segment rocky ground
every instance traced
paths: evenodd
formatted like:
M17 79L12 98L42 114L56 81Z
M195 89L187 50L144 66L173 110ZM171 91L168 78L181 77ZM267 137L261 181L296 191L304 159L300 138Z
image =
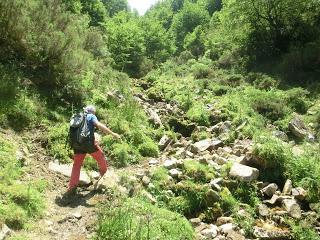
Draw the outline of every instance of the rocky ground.
M32 160L26 162L30 170L25 174L25 178L32 179L45 179L48 183L46 194L47 209L43 217L29 229L11 234L12 235L22 234L29 239L90 239L94 234L98 213L98 204L108 199L110 189L115 190L130 196L140 190L152 202L157 203L156 197L151 195L149 190L153 188L150 174L152 170L160 166L168 169L170 178L176 183L185 178L182 168L183 162L190 159L208 166L216 171L216 176L208 184L210 188L208 196L219 198L219 192L231 180L250 182L256 186L262 203L256 209L258 216L252 227L255 239L291 239L290 230L285 223L285 217L296 219L311 217L317 217L312 206L305 202L307 191L301 188L292 188L292 182L288 179L282 189L275 183L257 182L259 170L252 165L258 166L261 159L256 158L252 153L253 143L250 139L237 140L229 144L224 144L224 140L231 127L240 128L242 126L234 126L228 121L221 121L210 127L176 124L176 130L181 132L183 136L178 140L172 139L168 136L163 136L158 144L162 154L158 158L149 159L137 165L118 170L110 169L104 178L95 187L93 183L98 178L98 174L93 172L89 173L82 172L81 183L86 187L81 187L75 197L70 198L67 203L61 200L61 196L66 189L71 170L71 165L60 165L52 158L47 156L45 149L41 146L41 130L37 130L32 139L24 139L32 142L30 150L20 152L21 157ZM219 216L215 222L206 223L199 217L189 219L195 229L198 239L230 239L237 240L246 239L244 231L231 216ZM162 121L172 115L183 115L177 105L167 103L163 101L156 102L141 94L137 94L135 98L144 108L152 123L158 126L163 125ZM214 137L195 142L188 136L191 128L193 132L198 130L214 133ZM294 120L291 128L293 132L307 136L312 140L312 136L306 131L298 120ZM125 174L130 177L132 186L120 185L119 176ZM223 177L221 173L224 166L233 163L228 175ZM246 216L246 211L241 208L237 214ZM320 233L320 221L314 228ZM283 137L282 133L276 133Z

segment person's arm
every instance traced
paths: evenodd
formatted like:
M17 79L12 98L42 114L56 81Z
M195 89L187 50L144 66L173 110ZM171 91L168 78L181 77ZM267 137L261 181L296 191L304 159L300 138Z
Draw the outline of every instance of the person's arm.
M98 121L96 121L95 120L94 125L106 134L109 134L116 138L120 138L120 134L119 136L117 133L115 133L112 131L105 125Z

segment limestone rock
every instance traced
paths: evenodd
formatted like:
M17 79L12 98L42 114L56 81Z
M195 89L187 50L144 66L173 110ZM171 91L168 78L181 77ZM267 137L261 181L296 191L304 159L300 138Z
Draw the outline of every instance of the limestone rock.
M216 222L217 226L219 226L229 223L233 223L233 218L231 217L219 217Z
M302 201L306 198L307 194L307 191L305 190L301 187L296 187L298 188L293 188L292 191L292 196L296 197L294 198L300 201Z
M199 218L191 218L193 219L189 219L189 221L193 227L196 227L200 225L201 223L201 219Z
M215 225L211 224L210 223L209 228L207 228L201 231L201 233L204 237L205 236L206 239L210 239L215 238L218 234L218 227Z
M234 163L231 168L229 175L232 177L238 178L240 180L245 182L249 182L253 181L257 179L259 175L259 171L258 169L243 165L238 163Z
M155 159L151 159L150 161L149 159L149 163L148 161L149 165L153 166L156 165L160 164L159 163L159 160Z
M228 231L227 238L229 240L246 240L246 238L242 235L241 234L236 232L237 231L230 231L229 233Z
M254 229L253 233L254 237L264 240L274 240L278 239L285 240L290 239L291 236L289 231L287 230L283 230L275 228L273 229L263 229L265 228L255 226Z
M218 202L220 200L220 196L219 193L218 193L215 191L211 189L209 189L206 194L206 200L208 205L211 206L216 202Z
M301 218L301 210L299 204L295 201L297 200L291 199L284 199L282 203L284 209L288 212L290 216L294 218L299 219Z
M288 179L285 184L283 188L282 194L283 193L285 195L291 195L292 189L292 181Z
M202 152L206 150L212 150L212 149L222 145L222 141L218 139L206 139L195 143L192 145L191 146L191 152L196 153Z
M169 171L169 175L174 178L180 177L179 176L183 173L177 169L172 169L170 170Z
M177 160L174 158L166 160L163 164L163 168L164 167L168 169L172 169L176 167L177 165Z
M160 127L158 126L162 126L162 122L157 112L151 109L152 108L147 108L146 111L149 117L149 121L153 123L154 125Z
M61 174L68 177L71 177L72 166L67 164L59 164L54 162L50 162L49 165L49 170L53 172ZM80 174L80 180L79 184L87 185L91 183L91 181L88 175L83 171L81 171Z
M227 234L232 231L234 230L234 225L231 223L227 223L225 224L224 224L220 226L219 227L220 231L225 234Z
M2 224L1 228L0 229L0 240L4 240L12 234L12 232L10 228L5 224Z
M142 181L142 182L144 186L148 186L150 182L150 178L147 176L143 176Z
M270 184L263 188L261 191L263 194L270 197L274 195L274 193L278 190L278 186L274 183L273 183L271 184Z
M269 215L269 208L264 204L259 204L258 209L259 215L263 217L265 217Z
M295 116L289 123L289 129L294 135L300 139L304 139L304 138L308 137L309 133L307 128L302 120L297 116Z
M159 145L160 150L164 150L171 141L171 139L166 135L164 135L160 140L158 145Z

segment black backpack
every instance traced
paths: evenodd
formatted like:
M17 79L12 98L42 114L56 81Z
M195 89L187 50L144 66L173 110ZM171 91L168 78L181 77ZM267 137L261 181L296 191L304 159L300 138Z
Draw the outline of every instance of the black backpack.
M77 113L72 116L70 120L70 124L68 142L71 148L77 152L90 153L96 151L95 147L94 146L94 133L91 133L88 124L87 118L87 114L85 113Z

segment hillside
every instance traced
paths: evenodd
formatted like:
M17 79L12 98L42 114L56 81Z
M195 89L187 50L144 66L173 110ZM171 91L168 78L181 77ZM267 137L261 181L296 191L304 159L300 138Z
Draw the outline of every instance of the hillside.
M320 38L320 1L269 0L242 1L228 0L165 0L157 2L143 17L131 11L126 0L53 0L37 1L2 0L0 6L0 239L111 239L115 240L164 239L279 239L312 240L320 239L320 173L319 134L320 124ZM98 181L98 166L91 157L86 157L81 176L81 183L75 196L64 198L71 171L72 151L66 144L70 116L91 103L97 108L97 117L122 137L117 140L108 135L101 135L99 142L106 154L110 164L107 174Z

